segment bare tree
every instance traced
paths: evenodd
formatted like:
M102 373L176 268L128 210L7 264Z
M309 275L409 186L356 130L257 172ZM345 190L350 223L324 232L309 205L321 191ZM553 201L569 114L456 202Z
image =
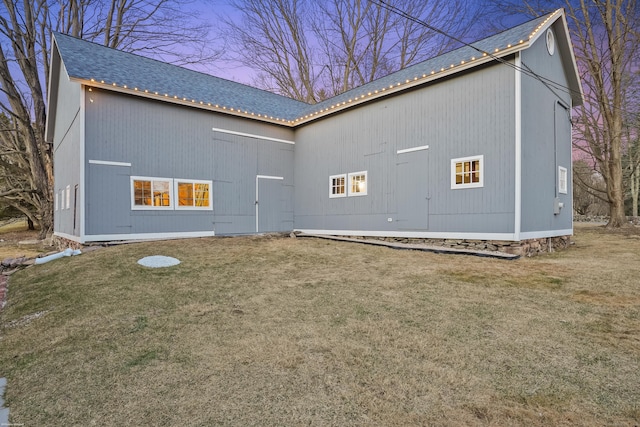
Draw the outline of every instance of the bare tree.
M106 46L136 52L151 53L165 60L186 64L212 57L212 51L206 48L207 28L184 5L189 2L174 0L1 0L0 13L0 112L6 116L4 125L10 128L0 130L0 165L4 174L0 182L0 196L40 224L42 237L53 229L52 193L53 181L52 151L45 139L46 107L46 89L49 72L49 52L52 31L58 31L96 41L101 39ZM179 22L194 22L194 25L180 25Z
M599 172L595 170L591 161L581 160L576 160L573 165L573 203L575 212L580 215L606 215L608 212L608 202L606 194L606 188L604 180Z
M324 2L315 2L308 0L235 0L231 3L238 13L225 19L225 32L231 35L228 44L235 61L260 72L254 82L259 86L305 102L313 103L363 84L419 61L435 55L451 47L453 43L419 24L396 15L377 1L365 0L328 0ZM463 0L418 2L407 0L387 0L386 3L459 36L464 36L471 20L472 7Z
M640 42L638 30L640 26L640 16L637 0L528 0L521 2L508 0L490 2L494 12L499 10L502 15L540 15L561 7L566 9L571 31L571 35L585 94L585 103L574 112L575 126L574 149L582 152L591 158L605 182L606 196L610 209L609 227L620 227L628 224L624 211L625 188L622 160L627 144L623 127L624 117L631 106L628 90L632 75L633 62L638 60Z

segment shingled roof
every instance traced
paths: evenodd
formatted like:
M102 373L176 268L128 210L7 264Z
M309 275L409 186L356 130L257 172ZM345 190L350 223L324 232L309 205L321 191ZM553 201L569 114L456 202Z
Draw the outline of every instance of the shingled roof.
M561 18L566 31L566 23L563 10L559 9L555 12L532 20L507 30L396 72L316 104L311 105L246 85L133 54L117 50L59 33L54 33L54 45L57 49L70 79L86 85L217 111L290 126L295 126L366 102L433 81L506 56L527 48L554 22ZM576 72L568 77L573 90L574 106L581 103L581 88ZM568 38L568 31L557 39L568 47L569 59L563 58L566 67L573 66L575 72L575 62Z

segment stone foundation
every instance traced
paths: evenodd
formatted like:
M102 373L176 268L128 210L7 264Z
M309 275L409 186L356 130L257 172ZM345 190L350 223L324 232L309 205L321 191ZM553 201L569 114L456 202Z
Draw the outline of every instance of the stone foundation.
M74 250L79 249L83 249L83 245L80 243L58 236L51 236L51 246L55 246L58 250L58 251L62 251L68 248L70 248Z
M428 246L451 248L474 251L493 251L529 257L541 254L553 252L564 249L573 244L569 236L563 236L547 238L530 239L517 242L509 241L472 240L464 239L433 239L390 237L342 236L354 239L365 239L412 244L420 244Z

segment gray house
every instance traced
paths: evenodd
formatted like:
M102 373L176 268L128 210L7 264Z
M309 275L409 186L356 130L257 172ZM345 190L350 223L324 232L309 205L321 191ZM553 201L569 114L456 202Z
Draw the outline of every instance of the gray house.
M54 35L49 93L47 140L53 144L55 164L55 235L78 242L227 235L297 230L321 234L427 238L522 241L572 234L571 136L570 109L582 103L582 92L563 10L558 11L410 67L312 106L258 89L59 34Z

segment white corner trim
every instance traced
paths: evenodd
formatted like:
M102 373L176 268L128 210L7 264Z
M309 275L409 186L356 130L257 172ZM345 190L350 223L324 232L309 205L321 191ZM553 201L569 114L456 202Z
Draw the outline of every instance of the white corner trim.
M522 101L521 92L522 87L521 82L521 55L518 51L515 56L515 107L514 111L515 117L515 148L514 152L515 156L515 192L514 197L515 201L514 214L514 232L516 240L520 240L522 207L522 158L522 110L521 105Z
M425 146L420 146L404 149L397 150L397 154L403 154L408 153L425 150L429 149L429 145L423 145Z
M88 160L88 163L91 164L101 165L114 166L131 167L132 165L131 163L127 162L104 161L102 161L104 160Z
M313 229L295 229L294 231L310 234L331 235L341 235L371 237L392 237L415 238L453 239L482 240L496 240L515 241L514 233L475 233L453 232L413 232L409 231L405 232L395 231L349 230L335 230Z
M85 134L86 129L85 118L86 115L85 86L81 86L80 96L79 123L80 127L79 154L80 159L79 170L79 190L80 218L79 236L80 242L83 242L86 228L86 185L87 181L86 172L86 167L85 163L86 159ZM65 68L62 64L62 60L60 58L61 68Z
M286 140L258 135L256 134L251 134L247 133L228 130L213 127L211 131L246 137L252 138L271 141L295 145L295 141Z

